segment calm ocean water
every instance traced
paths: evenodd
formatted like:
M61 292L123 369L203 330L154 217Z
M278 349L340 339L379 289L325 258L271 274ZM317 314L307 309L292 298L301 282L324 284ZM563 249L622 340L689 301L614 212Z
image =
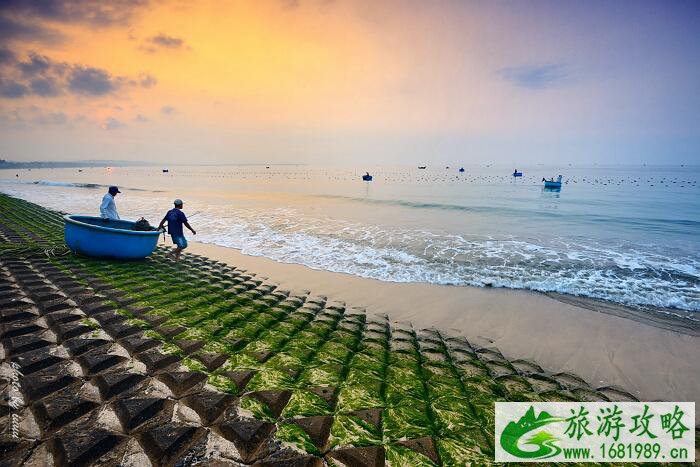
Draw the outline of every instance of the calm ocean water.
M195 240L240 249L244 253L326 270L391 281L503 287L557 292L602 299L635 306L655 306L700 311L700 167L519 167L526 175L519 179L511 177L512 168L466 167L463 174L454 167L429 167L425 170L403 167L383 167L319 169L306 166L213 166L176 167L165 175L160 168L62 169L0 171L0 191L70 213L96 214L106 185L118 184L123 192L116 199L122 218L145 217L156 225L175 197L185 199L185 211L198 232ZM543 190L541 179L563 174L565 183L560 192ZM366 169L375 176L372 182L361 182L360 177Z

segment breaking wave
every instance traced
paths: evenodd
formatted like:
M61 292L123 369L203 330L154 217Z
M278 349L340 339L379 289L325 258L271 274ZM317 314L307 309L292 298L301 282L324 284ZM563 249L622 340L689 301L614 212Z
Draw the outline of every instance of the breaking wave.
M94 189L102 187L105 187L105 185L96 184L92 183L84 183L62 182L56 181L38 180L40 181L28 182L23 183L31 183L36 185L49 186L64 187L87 188Z
M214 216L198 217L197 223L207 225L197 240L239 249L245 254L266 257L283 262L301 264L312 268L352 274L363 277L396 282L424 282L446 285L487 286L562 293L612 301L638 307L650 306L696 311L700 310L700 260L696 257L676 256L670 251L656 251L648 246L622 243L615 245L601 245L583 240L559 239L524 240L511 237L490 237L447 235L421 230L388 230L335 220L332 224L302 221L302 214L285 208L264 213L240 212L235 218L218 219Z
M60 187L81 188L90 189L107 188L111 185L107 185L92 183L64 182L59 181L39 180L40 181L26 182L22 181L17 183L29 184L53 187ZM157 193L163 191L155 190L151 190L139 188L122 187L131 191L148 192L153 192Z

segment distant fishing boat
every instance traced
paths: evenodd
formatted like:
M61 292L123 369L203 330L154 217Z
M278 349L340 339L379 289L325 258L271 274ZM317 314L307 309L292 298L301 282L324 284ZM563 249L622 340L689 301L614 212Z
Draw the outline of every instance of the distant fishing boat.
M558 175L556 182L554 179L548 180L544 178L542 179L544 183L544 188L555 189L560 189L562 185L562 175Z
M371 175L367 172L366 174L362 176L362 180L365 181L372 181L373 179L372 175Z
M428 167L426 166L418 166L418 169L425 169Z
M164 173L169 173L169 169L167 168L163 168L162 171Z
M465 170L463 167L459 169L460 174L461 173L465 172Z
M512 177L522 177L523 175L523 173L518 171L519 170L515 169L512 175L514 176Z

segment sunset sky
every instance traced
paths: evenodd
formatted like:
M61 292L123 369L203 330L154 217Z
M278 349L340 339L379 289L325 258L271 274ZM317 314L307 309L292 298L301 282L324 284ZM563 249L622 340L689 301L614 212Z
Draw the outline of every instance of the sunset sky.
M380 164L520 162L700 163L700 1L365 1L337 0L179 1L116 0L108 2L1 0L0 5L0 158L15 160L60 160L115 159L178 163L373 163Z

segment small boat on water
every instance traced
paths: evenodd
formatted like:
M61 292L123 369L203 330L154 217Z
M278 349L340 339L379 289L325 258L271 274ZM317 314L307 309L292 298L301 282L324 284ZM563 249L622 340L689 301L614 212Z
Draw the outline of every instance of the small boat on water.
M426 166L418 166L418 169L425 169L428 167Z
M372 181L373 177L367 172L366 174L362 176L362 180L365 181Z
M163 168L162 171L164 173L169 173L169 169L167 168Z
M544 183L544 188L551 189L560 189L562 185L562 181L563 175L558 175L556 182L553 178L549 180L547 180L544 178L542 179Z
M523 173L518 171L519 170L515 169L512 175L514 176L512 177L522 177L523 175Z
M459 169L460 174L461 173L465 172L465 170L463 167Z

